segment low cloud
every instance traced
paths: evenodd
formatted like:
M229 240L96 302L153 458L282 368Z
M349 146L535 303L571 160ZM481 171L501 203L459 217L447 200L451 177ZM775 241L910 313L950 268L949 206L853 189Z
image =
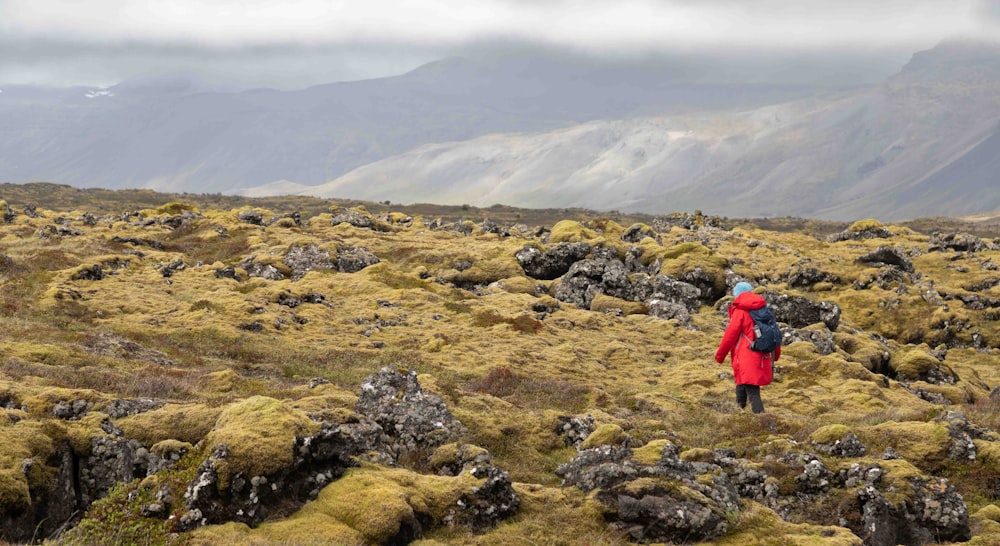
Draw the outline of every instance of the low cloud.
M1000 0L883 0L759 0L751 3L740 0L476 0L426 0L416 3L375 0L354 3L347 0L212 0L88 0L0 0L0 82L108 84L146 73L179 72L251 86L291 88L326 82L368 78L401 73L438 58L480 51L537 49L568 52L607 60L694 59L718 65L705 68L688 61L685 72L704 72L707 79L747 78L768 75L791 81L811 81L810 73L827 64L846 81L864 81L899 66L909 54L949 38L995 36L1000 22Z

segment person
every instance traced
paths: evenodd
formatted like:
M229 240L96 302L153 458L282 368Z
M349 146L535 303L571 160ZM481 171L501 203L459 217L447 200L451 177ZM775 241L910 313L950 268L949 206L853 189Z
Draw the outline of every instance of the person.
M772 353L763 353L751 350L750 345L754 338L753 330L754 322L749 312L764 307L766 303L763 297L753 292L750 284L746 282L738 282L733 289L734 301L728 307L730 321L723 335L715 356L716 362L721 364L730 355L736 386L736 398L738 406L743 409L749 400L753 413L763 413L764 409L759 387L771 384L773 377L773 366L780 356L780 346Z

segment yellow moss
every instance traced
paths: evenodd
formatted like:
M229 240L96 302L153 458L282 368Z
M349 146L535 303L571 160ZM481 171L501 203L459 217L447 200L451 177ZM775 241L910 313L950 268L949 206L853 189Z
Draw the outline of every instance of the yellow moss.
M30 494L26 478L20 469L0 469L0 518L10 513L23 511L30 507L31 503Z
M790 523L783 520L771 510L755 502L745 501L737 521L728 534L715 539L710 543L697 543L724 546L767 546L784 545L807 546L862 546L863 541L846 528L840 527Z
M633 450L633 458L642 464L653 465L659 461L662 455L663 447L670 442L661 438L650 442L640 447Z
M294 541L304 538L311 540L321 537L336 541L337 537L350 538L344 527L351 530L366 544L382 544L398 533L402 524L415 522L416 513L424 514L439 523L463 493L482 482L465 473L457 477L449 477L422 475L400 469L389 469L366 465L348 471L345 475L322 490L319 497L286 520L264 525L250 535Z
M988 504L972 515L972 517L981 520L987 520L995 522L1000 522L1000 507L994 504Z
M538 293L539 289L539 282L524 276L513 277L502 279L499 282L502 289L509 293L516 294L525 294L534 295Z
M979 529L975 536L967 542L961 543L966 546L995 546L1000 543L1000 523L990 520L981 520L978 521L979 525Z
M181 214L185 211L198 212L197 208L191 205L177 202L170 202L151 210L149 215L155 216L166 215L177 215Z
M897 422L892 421L859 430L858 433L866 445L893 447L897 453L914 466L929 472L937 470L947 458L952 442L946 425L936 422Z
M936 366L940 365L938 359L927 353L924 349L916 348L902 348L894 353L890 360L890 365L899 375L911 378L915 378Z
M74 452L80 456L89 455L91 446L91 439L108 435L100 426L108 417L98 412L91 412L86 414L78 420L65 422L64 426L65 434Z
M854 232L862 232L870 230L881 230L885 229L884 225L876 219L864 219L853 222L847 229L847 231Z
M219 472L220 488L226 488L231 477L241 474L247 477L272 474L283 468L290 466L293 460L293 440L297 436L315 432L320 425L281 401L262 396L254 396L226 407L219 416L212 431L205 438L206 445L213 446L224 444L229 448L229 457L220 463Z
M449 443L438 447L431 456L430 461L431 468L439 468L443 466L456 464L461 465L468 462L473 462L478 456L488 455L488 451L481 447L469 444Z
M514 257L508 257L476 261L473 266L463 271L451 270L442 273L441 277L449 282L467 284L487 284L505 279L514 278L524 273Z
M167 404L161 408L122 418L116 421L127 437L138 439L146 445L151 445L168 440L172 440L196 444L212 430L222 410L220 407L211 407L200 404Z
M231 369L226 369L209 373L201 377L200 382L203 391L214 393L228 393L235 389L240 380L239 375Z
M581 445L581 449L587 449L597 447L603 445L620 445L626 440L627 435L619 425L613 424L604 424L596 428L584 441Z
M648 310L644 302L633 302L603 294L597 294L593 299L589 310L604 313L617 310L622 312L623 315L638 314L648 314Z
M551 243L568 242L582 242L594 239L598 236L596 232L585 227L580 222L569 220L563 220L558 222L552 227L549 239Z
M977 452L976 462L996 470L1000 470L1000 442L996 442L979 439L973 439Z
M304 392L312 395L289 402L291 407L308 415L315 419L320 419L333 423L344 423L356 419L357 415L354 409L357 399L357 395L331 384L324 384L311 389L303 386Z
M151 446L150 451L161 457L167 457L174 453L178 453L184 450L189 451L194 447L190 443L172 439L168 439L156 443Z
M714 460L714 454L710 449L704 448L691 448L680 453L680 459L689 462L702 462L709 463Z
M813 432L810 436L810 441L816 444L832 444L842 439L850 430L847 426L840 424L834 424L821 427Z

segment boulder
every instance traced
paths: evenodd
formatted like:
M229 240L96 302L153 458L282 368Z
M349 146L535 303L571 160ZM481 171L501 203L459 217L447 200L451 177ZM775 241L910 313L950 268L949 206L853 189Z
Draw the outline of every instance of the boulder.
M353 273L375 264L380 263L380 258L363 247L354 247L350 248L338 249L336 256L337 269L342 272Z
M558 300L574 304L584 309L589 309L593 299L597 294L602 293L630 301L637 301L631 297L631 282L628 277L624 264L619 260L595 259L586 259L574 263L563 277L556 290L555 296Z
M777 321L785 323L794 328L800 328L821 322L831 331L836 331L840 319L841 309L835 303L826 301L815 302L803 297L765 292L762 296L773 309Z
M914 273L914 268L909 258L900 250L892 247L884 246L880 246L875 250L860 257L855 261L868 265L876 267L883 267L888 266L895 267L907 273Z
M332 269L335 267L331 259L330 252L320 249L317 245L313 244L308 246L301 246L297 245L292 247L282 260L284 264L290 268L293 272L292 279L296 280L300 278L310 271L316 269Z
M575 486L587 493L597 490L596 498L603 506L605 518L611 526L638 542L684 543L707 540L724 535L728 529L726 515L739 511L738 492L726 474L715 464L683 461L679 456L677 446L664 444L659 459L650 465L637 461L628 447L604 445L582 451L571 461L559 467L555 472L564 478L563 486Z
M414 371L402 372L387 366L364 380L356 406L357 412L371 419L382 427L388 437L388 451L396 458L418 456L427 450L455 440L465 432L465 428L450 412L441 398L423 391Z
M555 279L566 274L574 263L585 258L591 252L591 245L585 242L577 243L562 242L552 246L543 252L536 247L531 245L526 246L515 253L515 257L527 276L537 279L548 280Z
M651 285L652 290L649 298L652 300L658 300L682 306L690 313L697 312L701 304L701 290L696 286L667 275L657 275L652 278Z
M977 252L989 249L995 249L993 244L985 242L979 237L966 233L949 233L933 232L930 237L928 251L931 252L949 250L959 252Z

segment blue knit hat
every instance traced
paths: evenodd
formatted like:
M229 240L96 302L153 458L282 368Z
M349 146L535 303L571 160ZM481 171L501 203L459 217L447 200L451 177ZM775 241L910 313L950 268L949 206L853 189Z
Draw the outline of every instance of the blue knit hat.
M736 297L743 293L752 291L752 287L750 283L746 282L739 282L734 286L733 291L733 296Z

